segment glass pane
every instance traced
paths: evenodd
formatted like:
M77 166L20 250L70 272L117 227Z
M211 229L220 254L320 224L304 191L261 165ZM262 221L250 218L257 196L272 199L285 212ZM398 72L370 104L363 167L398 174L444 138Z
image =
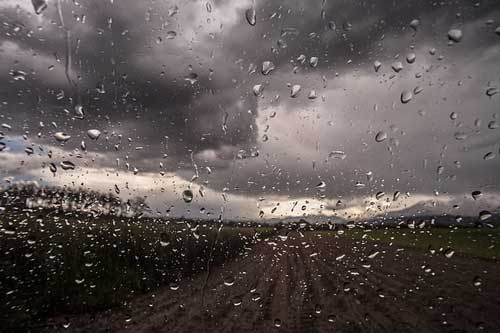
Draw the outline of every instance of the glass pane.
M0 330L11 331L216 331L377 331L498 331L500 326L500 249L500 126L499 111L500 3L496 0L467 1L255 0L1 0L0 9Z

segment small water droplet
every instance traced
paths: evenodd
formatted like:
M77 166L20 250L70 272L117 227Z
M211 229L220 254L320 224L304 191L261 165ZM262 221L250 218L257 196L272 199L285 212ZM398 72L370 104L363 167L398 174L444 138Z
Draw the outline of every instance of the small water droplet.
M471 194L474 200L478 200L482 195L482 192L477 190L475 192L474 190Z
M234 277L230 276L226 276L224 279L224 285L229 286L233 286L235 282L235 281Z
M170 40L175 39L177 35L176 31L168 31L166 35L166 39Z
M463 37L463 34L461 30L459 29L452 29L448 31L448 36L449 40L453 41L453 42L457 43L461 41Z
M277 317L274 321L274 326L278 328L282 326L282 321L278 318Z
M253 86L253 89L252 89L255 96L261 96L263 92L263 85L261 84L257 84Z
M75 114L77 118L82 119L84 118L84 114L83 107L81 104L76 104L74 108Z
M406 59L409 64L413 64L415 62L416 58L416 54L414 53L409 53L406 58Z
M347 156L345 152L343 151L333 151L329 153L328 157L331 158L344 160Z
M167 14L170 18L171 17L177 14L179 9L177 5L172 5L174 6L169 7Z
M69 140L72 137L62 132L57 132L54 134L54 138L58 141L61 142L65 142Z
M17 70L13 70L11 71L10 72L11 77L12 76L15 81L24 81L26 80L26 76L27 74L23 71Z
M445 257L447 258L451 258L455 253L455 251L451 248L447 248L444 252Z
M62 161L60 164L61 168L64 170L74 170L75 168L75 164L73 162L69 161Z
M290 95L292 98L296 98L299 94L299 93L301 90L301 86L297 84L296 84L292 86Z
M262 73L263 75L267 75L271 73L275 68L275 66L273 62L269 61L264 61L262 64Z
M192 85L194 85L198 80L198 74L191 72L193 73L188 74L184 79L190 83Z
M414 19L410 22L410 26L413 30L417 31L419 24L420 26L420 21L418 19Z
M309 65L314 68L316 68L318 64L319 59L317 58L319 57L313 57L315 56L311 57L309 61Z
M183 200L187 203L188 203L192 202L193 198L193 192L191 190L187 189L188 190L184 190L182 194Z
M373 65L375 72L378 72L382 65L383 64L379 61L378 60L374 61Z
M240 306L242 304L242 300L241 297L237 296L233 298L233 305L236 306Z
M47 7L47 0L32 0L32 4L34 8L35 13L38 15L42 13Z
M101 133L99 130L95 129L91 129L87 131L87 133L88 137L93 140L97 140L100 137Z
M388 136L386 132L382 131L381 131L377 133L375 137L375 141L380 143L381 142L382 142L387 139Z
M370 254L368 256L369 259L374 259L377 255L378 257L379 251L375 251Z
M353 27L351 23L347 21L343 23L343 29L346 31L351 31Z
M413 97L413 95L411 91L406 91L408 90L401 92L401 98L400 98L402 103L405 104L409 102Z
M391 65L391 67L396 73L399 73L403 68L403 64L399 61L395 62Z
M492 152L489 152L487 153L483 156L484 161L485 160L491 160L495 158L496 156L496 154Z
M486 90L486 95L489 97L491 97L498 93L498 89L495 87L491 87Z
M479 213L479 217L480 221L484 221L492 217L492 216L491 212L484 210Z
M311 90L308 96L309 97L307 98L312 100L317 98L317 94L315 90Z

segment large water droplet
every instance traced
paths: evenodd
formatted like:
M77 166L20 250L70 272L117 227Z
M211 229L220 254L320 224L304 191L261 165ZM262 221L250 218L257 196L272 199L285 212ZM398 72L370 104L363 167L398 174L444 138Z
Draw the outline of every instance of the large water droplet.
M100 137L101 133L99 130L95 129L91 129L87 131L87 133L88 137L93 140L97 140Z
M245 16L247 21L251 26L255 26L256 24L256 12L254 8L250 8L245 11Z
M379 72L377 71L381 68L382 64L380 61L376 60L373 64L375 72Z
M47 7L47 0L32 0L32 4L34 8L35 13L38 15L42 13Z
M461 41L463 37L463 34L461 30L459 29L452 29L448 31L448 36L449 40L453 41L453 42L457 43Z
M182 194L183 200L187 203L188 203L192 202L193 198L193 192L191 190L187 189L188 190L184 190Z

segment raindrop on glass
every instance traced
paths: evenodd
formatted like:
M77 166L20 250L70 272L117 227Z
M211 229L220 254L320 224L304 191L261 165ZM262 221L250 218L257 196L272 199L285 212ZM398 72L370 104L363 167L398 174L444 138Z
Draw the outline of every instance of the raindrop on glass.
M91 129L87 131L87 133L88 137L93 140L97 140L100 137L101 133L99 130L95 129Z
M382 142L387 139L388 136L386 132L382 131L381 131L377 133L375 137L375 141L378 142Z
M301 86L297 84L295 85L293 85L291 89L290 95L292 98L296 98L301 90Z
M448 31L448 39L456 43L460 42L462 40L463 34L461 30L459 29L452 29Z
M256 24L256 12L254 8L250 8L245 11L245 16L247 21L251 26L255 26Z
M183 200L187 203L188 203L192 202L193 198L193 192L191 190L187 189L188 190L184 190L182 194Z
M403 91L400 98L402 103L405 104L409 102L413 97L413 95L411 91Z

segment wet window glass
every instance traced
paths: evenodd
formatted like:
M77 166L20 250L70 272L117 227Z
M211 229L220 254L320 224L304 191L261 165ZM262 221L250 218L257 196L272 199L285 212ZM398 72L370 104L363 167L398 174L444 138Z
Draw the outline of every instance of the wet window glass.
M500 330L500 37L500 2L496 0L286 0L0 0L0 330L7 332L199 332L279 331L364 332L463 332Z

